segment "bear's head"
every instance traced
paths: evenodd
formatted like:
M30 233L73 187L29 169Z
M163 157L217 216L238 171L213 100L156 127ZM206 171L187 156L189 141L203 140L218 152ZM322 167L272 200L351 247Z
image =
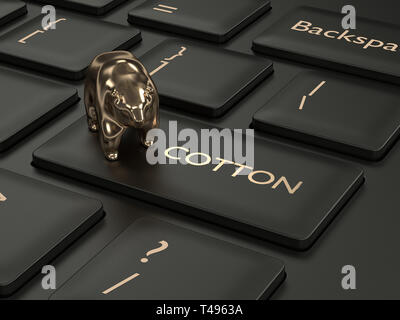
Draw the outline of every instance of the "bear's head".
M156 88L154 84L143 65L137 59L128 59L118 59L104 64L100 72L101 77L100 82L105 90L101 93L104 98L99 100L104 102L104 106L107 110L109 115L112 115L113 120L124 126L137 128L146 127L152 127L154 120L158 117L159 99Z

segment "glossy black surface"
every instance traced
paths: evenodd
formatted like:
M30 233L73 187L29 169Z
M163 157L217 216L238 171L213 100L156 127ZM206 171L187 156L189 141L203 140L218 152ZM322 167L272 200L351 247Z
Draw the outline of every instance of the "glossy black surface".
M106 13L126 0L36 0L36 2L40 3L53 5L58 7L58 6L69 9L96 15L102 15Z
M339 152L344 152L371 160L380 160L398 138L400 126L400 95L398 87L384 83L327 72L306 72L300 74L262 108L255 113L253 120L254 128L323 147L328 147Z
M148 218L143 218L136 221L102 251L50 298L55 299L155 299L159 300L168 299L201 299L205 300L216 299L265 299L275 290L285 278L284 264L278 260L251 250L228 243L160 220ZM152 253L152 249L161 249L161 251ZM126 279L132 279L124 283L120 283ZM121 286L115 287L116 283Z
M55 25L56 29L42 29L42 22L44 16L40 15L28 22L6 34L0 38L0 60L26 68L30 68L68 79L76 80L81 79L85 76L85 71L95 56L106 51L111 51L117 49L126 49L141 40L139 31L132 27L125 27L107 23L97 20L59 11Z
M343 72L353 73L359 75L400 84L399 58L400 28L395 25L357 17L355 30L350 29L345 30L340 26L344 15L340 14L339 9L332 11L321 10L317 8L309 8L305 7L296 9L281 19L254 40L253 46L256 51L294 60Z
M167 1L149 0L138 6L129 12L128 20L132 23L177 33L215 42L225 42L256 19L261 15L270 9L270 0L248 0L244 1L240 0L205 0L201 1L193 0L171 0Z
M36 129L41 127L45 123L76 103L79 99L76 89L51 81L38 77L32 76L26 73L18 72L9 68L0 68L0 83L6 84L0 87L0 95L2 100L0 104L0 151L3 151L13 145Z
M366 183L345 207L312 248L305 252L295 252L252 237L178 214L168 210L110 192L75 180L34 168L30 164L34 150L85 114L83 104L79 104L60 115L56 120L40 129L8 152L0 155L0 166L100 199L103 203L107 214L105 218L63 254L52 262L57 270L57 282L61 285L137 218L150 215L160 216L168 220L243 246L255 249L284 261L288 278L271 298L276 299L387 299L400 298L398 287L400 260L397 254L400 237L398 230L400 205L398 193L400 145L396 144L384 160L373 163L294 141L256 132L259 137L336 158L348 160L365 171ZM252 120L253 114L294 78L298 73L307 69L319 70L310 66L274 57L270 58L274 63L274 73L222 117L212 120L186 114L187 118L193 118L222 127L237 128L248 128ZM246 28L222 47L235 51L252 54L252 41L265 30L291 10L300 5L308 5L338 11L349 2L345 0L279 0L272 3L273 9ZM352 0L358 15L375 19L380 22L399 24L400 3L396 0L369 1L361 0ZM130 50L139 57L167 38L176 37L176 35L141 27L143 41ZM47 299L53 292L43 290L41 286L42 275L39 275L11 297L21 299ZM126 1L100 20L126 25L127 13L143 0ZM349 264L355 266L357 273L357 290L343 290L341 284L342 277L341 268ZM5 32L40 13L40 6L30 4L28 16L0 29ZM83 82L65 82L72 87L78 87L81 97L83 93Z
M3 196L0 206L0 295L8 295L20 287L73 242L83 234L104 216L102 204L98 201L80 195L0 168L0 189Z
M152 165L148 163L146 151L135 139L135 134L132 130L123 137L120 149L120 158L117 164L101 159L101 151L97 142L97 135L88 133L86 119L83 118L34 152L34 164L40 167L112 190L187 214L296 249L307 249L362 183L364 178L361 170L348 164L260 140L254 141L254 164L250 164L254 170L209 158L208 165L205 156L185 158L190 153L200 151L199 148L185 152L168 151L169 155L185 159L182 163L171 163L168 158L161 158L160 163ZM196 122L162 113L161 127L169 138L174 134L168 128L170 121L178 121L178 131L188 128L195 130L200 137L203 126ZM213 150L210 141L209 152L229 161L242 164L230 154L225 155L222 142L219 150ZM185 145L186 139L178 144L154 145L158 153L163 155L167 148ZM233 139L233 145L246 145L246 138L237 134ZM202 165L192 165L188 162Z
M212 117L221 116L239 100L244 97L274 70L271 61L265 59L204 45L197 45L192 41L173 40L165 41L139 58L150 73L154 72L152 78L157 84L161 104L181 109L187 112Z
M13 20L22 15L26 14L27 12L26 4L24 2L16 0L3 0L0 4L0 26L9 22Z

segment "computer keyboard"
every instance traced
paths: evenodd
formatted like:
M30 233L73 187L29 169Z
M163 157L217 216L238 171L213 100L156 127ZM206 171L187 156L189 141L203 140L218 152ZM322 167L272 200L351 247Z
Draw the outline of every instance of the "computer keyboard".
M82 13L86 13L94 15L103 15L120 4L127 0L32 0L38 2L36 3L48 4L77 11Z
M28 1L27 7L21 1L3 0L0 6L0 89L2 100L0 108L0 191L0 296L11 299L246 299L363 298L399 298L396 284L400 262L396 255L400 205L398 201L399 119L397 86L399 82L397 40L399 3L389 0L374 4L359 0L353 1L359 15L357 29L342 34L340 9L346 2L339 0L323 2L315 0L245 1L66 0ZM152 166L146 162L146 149L132 149L133 141L139 145L134 130L123 137L119 161L107 162L99 148L97 135L88 131L82 99L84 71L96 54L117 49L130 50L143 62L159 90L161 105L161 127L168 132L170 121L176 121L178 128L199 132L204 128L255 129L255 164L252 168L221 157L218 165L206 162L202 165L191 165L190 154L185 154L187 164ZM342 266L351 264L358 270L358 289L351 292L341 288ZM45 264L52 264L57 271L57 289L42 289L40 269ZM57 6L56 29L43 28L41 10L44 3ZM321 29L301 31L307 27L299 21L308 21ZM245 136L235 134L235 139L244 140ZM157 253L146 256L155 247Z
M134 133L122 142L118 166L104 167L104 161L97 162L96 158L101 158L102 152L98 147L96 134L88 135L86 119L82 118L33 153L33 165L98 185L104 188L144 200L189 215L296 249L304 249L308 248L345 203L361 185L364 179L362 170L347 163L257 139L253 145L256 151L254 161L256 168L242 165L222 156L224 152L222 144L219 153L218 164L196 165L213 159L203 156L201 160L196 160L196 155L184 154L177 154L178 148L186 149L181 145L159 150L160 153L167 153L169 157L185 157L185 164L158 165L157 169L146 161L146 150L139 151L132 149L131 140L136 141ZM178 130L189 128L199 133L205 126L178 116L162 113L160 127L170 136L174 134L168 127L169 121L177 121ZM233 144L237 145L237 139L245 145L245 138L241 135L235 135Z
M39 15L2 36L0 40L0 60L26 68L30 68L68 79L77 80L84 78L85 70L96 55L100 52L127 49L142 39L139 30L97 20L90 17L83 17L69 13L63 13L59 10L55 23L56 29L42 28L43 15ZM77 49L84 46L86 48L81 51ZM99 42L98 35L102 36Z
M104 216L103 208L100 201L91 199L6 170L0 168L0 183L3 194L1 203L0 230L0 254L2 258L0 272L0 296L8 295L14 292L39 271L70 244L83 234ZM19 198L24 196L24 202Z
M45 123L76 103L79 99L78 94L76 89L48 80L10 69L2 67L0 70L0 82L5 85L0 86L0 93L2 100L0 123L0 151L3 151L10 147L23 138L26 137L36 129L41 127Z
M249 0L245 1L237 0L204 0L200 2L195 0L181 0L167 1L149 0L137 6L129 12L128 21L132 23L163 30L219 43L225 42L271 8L270 0Z
M379 22L369 19L357 18L357 30L344 30L340 27L343 16L339 11L333 12L314 8L302 7L294 10L276 23L254 40L253 46L255 51L327 68L350 73L399 84L399 67L398 56L400 41L400 28L396 25Z
M163 42L139 58L156 81L161 103L174 108L179 108L186 112L211 117L218 117L222 115L230 108L273 72L273 66L270 60L219 48L208 45L198 44L188 41L170 39ZM208 72L201 72L208 69Z
M339 152L348 153L356 157L360 157L370 160L379 160L386 154L398 138L400 127L400 109L398 105L400 94L397 86L355 77L327 72L310 71L301 73L263 107L253 115L253 128L324 147L328 147ZM355 104L354 97L358 100Z
M6 24L16 18L27 13L27 11L26 4L20 1L6 1L0 4L0 26Z
M268 256L161 221L147 218L142 218L133 223L69 281L52 295L51 299L128 299L205 299L250 299L254 300L269 296L278 286L285 276L284 267L282 262ZM146 257L146 253L154 247L161 250ZM158 286L149 286L149 278ZM171 279L181 279L175 283L171 287ZM153 239L162 240L155 243ZM101 277L105 281L98 281ZM115 265L114 261L120 262Z

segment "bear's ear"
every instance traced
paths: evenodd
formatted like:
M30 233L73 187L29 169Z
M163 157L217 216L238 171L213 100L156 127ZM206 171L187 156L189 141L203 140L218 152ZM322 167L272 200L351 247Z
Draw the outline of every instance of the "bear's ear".
M144 96L146 100L147 104L151 104L153 100L153 98L155 91L151 82L152 81L148 81L144 92Z
M145 91L145 96L146 94L150 95L154 94L154 89L151 81L149 80L148 80Z

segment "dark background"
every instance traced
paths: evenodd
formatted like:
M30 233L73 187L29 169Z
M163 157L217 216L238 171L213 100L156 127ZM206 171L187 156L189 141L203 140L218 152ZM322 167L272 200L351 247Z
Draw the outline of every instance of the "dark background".
M398 188L400 177L400 144L396 145L384 160L379 162L368 162L266 135L264 137L354 162L365 170L366 183L345 207L312 248L305 252L296 252L197 220L149 204L112 193L63 177L33 168L30 164L32 157L32 151L79 118L85 113L82 101L5 153L0 154L0 166L101 200L107 213L107 217L53 262L57 270L58 287L138 217L148 215L161 216L165 219L240 245L255 249L285 261L288 277L272 298L277 299L391 299L400 298L398 287L400 280L400 258L398 254L400 239L400 205ZM252 40L272 23L278 20L289 10L303 4L340 11L343 5L351 4L356 7L358 16L364 16L385 22L400 23L400 2L396 0L377 1L363 0L272 0L272 10L221 47L252 54L251 46ZM257 110L300 71L311 67L271 57L274 62L275 73L235 106L222 118L215 121L218 126L234 128L246 128L250 124L253 113ZM144 41L130 50L139 57L166 38L178 36L140 27ZM42 290L40 283L42 277L39 275L11 298L28 299L47 299L51 292ZM129 10L144 1L136 0L126 2L99 19L127 25L127 15ZM341 287L341 267L348 264L355 265L357 272L357 290L344 291ZM0 29L2 33L40 13L40 5L29 4L27 16ZM78 87L80 96L84 97L82 82L69 82L71 86ZM399 38L398 34L393 34L393 39ZM200 120L210 123L205 117Z

